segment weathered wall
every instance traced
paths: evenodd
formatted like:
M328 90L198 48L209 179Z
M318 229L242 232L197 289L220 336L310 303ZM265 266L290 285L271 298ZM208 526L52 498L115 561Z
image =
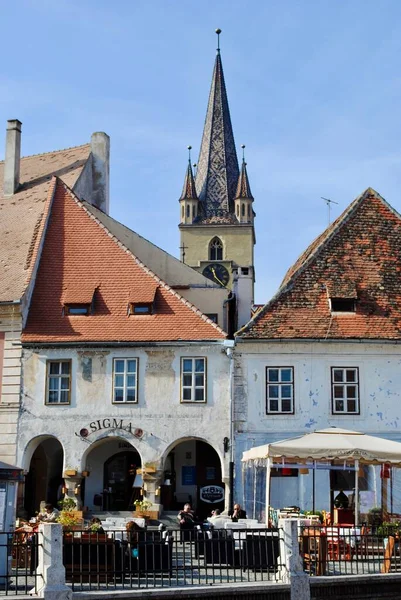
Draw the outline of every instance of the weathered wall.
M401 393L401 346L394 344L364 343L300 342L271 343L270 342L241 342L236 346L234 376L234 420L236 455L236 490L242 497L240 465L242 452L248 448L307 433L319 429L335 426L381 436L401 442L401 415L399 409ZM331 405L331 367L359 367L360 415L333 415ZM266 415L266 366L290 366L294 368L294 414ZM272 487L272 504L281 498L280 505L300 503L305 508L309 508L311 501L311 477L298 477L296 498L292 489L293 481L285 485L287 496L278 489L280 483L277 479ZM323 471L316 474L317 488L317 507L322 508L328 507L328 471ZM378 477L378 488L381 481L372 467L371 483ZM393 510L401 509L400 505Z
M20 340L21 330L21 317L18 305L8 305L0 307L0 344L3 348L3 353L0 352L1 384L0 425L0 460L14 465L16 458L17 425L20 401L21 361L21 344Z
M230 437L230 393L229 376L230 360L224 351L224 344L201 344L190 346L172 346L141 348L130 348L78 351L74 349L23 349L24 376L23 393L18 445L18 464L28 469L31 456L37 444L45 436L55 436L61 443L64 449L64 465L84 470L89 452L103 438L116 436L130 443L139 452L143 464L153 463L159 469L163 469L163 461L177 441L191 438L204 440L213 446L221 460L223 476L227 482L228 474L228 455L224 455L223 444L224 437ZM207 403L184 404L180 402L180 358L186 356L205 356L207 360ZM112 372L113 358L137 357L139 361L138 384L138 404L124 405L112 404ZM71 404L67 406L55 405L45 406L46 359L72 359L72 381ZM115 419L132 423L132 429L143 429L143 436L139 438L134 436L132 432L116 428L103 426L103 418L108 425ZM77 436L82 428L88 428L89 434L85 439ZM90 424L99 420L101 425L94 431Z

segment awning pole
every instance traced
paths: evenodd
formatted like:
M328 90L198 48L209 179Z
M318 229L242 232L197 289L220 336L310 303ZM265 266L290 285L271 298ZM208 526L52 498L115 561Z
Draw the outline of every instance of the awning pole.
M355 526L359 525L358 524L359 514L359 461L357 458L355 461L355 489L354 500L355 522Z
M271 465L271 459L269 458L267 459L266 470L266 475L265 498L265 521L267 525L269 524L270 506L270 487Z
M253 519L257 518L256 517L256 494L257 484L256 480L257 472L256 465L254 462L254 472L253 491Z
M312 481L313 490L312 491L312 496L313 502L312 509L314 515L315 513L315 497L316 483L315 478L316 480L316 461L313 461Z

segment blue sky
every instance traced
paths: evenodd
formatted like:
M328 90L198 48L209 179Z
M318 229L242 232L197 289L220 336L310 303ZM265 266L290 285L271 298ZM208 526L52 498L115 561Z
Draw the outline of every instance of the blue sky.
M220 26L222 57L237 148L244 142L256 215L256 302L263 303L273 295L286 271L313 238L327 226L327 208L321 196L333 199L332 219L369 185L375 188L395 208L401 212L400 186L401 182L401 2L397 0L246 0L113 0L15 0L1 5L3 65L0 74L0 113L4 129L6 119L19 118L23 123L23 155L32 154L86 143L93 131L105 130L111 137L111 214L174 255L179 256L178 205L187 159L187 145L192 144L194 161L199 149L217 42L214 30Z

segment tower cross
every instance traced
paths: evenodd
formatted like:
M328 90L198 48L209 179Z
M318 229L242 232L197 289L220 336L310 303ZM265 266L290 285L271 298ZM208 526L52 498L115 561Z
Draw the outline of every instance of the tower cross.
M185 265L185 250L189 248L183 244L178 248L181 250L181 260Z

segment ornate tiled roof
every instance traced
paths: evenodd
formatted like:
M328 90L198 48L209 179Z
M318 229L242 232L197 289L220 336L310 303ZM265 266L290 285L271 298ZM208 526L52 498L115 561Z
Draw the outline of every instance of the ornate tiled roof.
M248 178L245 159L244 161L243 159L240 175L239 175L235 198L248 199L253 199Z
M203 216L207 218L216 208L228 212L233 211L233 201L239 176L239 169L229 109L220 53L218 49L215 63L211 87L196 176L196 190L203 207Z
M311 244L288 272L277 294L239 333L239 337L254 339L349 339L400 340L401 333L401 217L377 192L369 188L354 201L333 224ZM329 298L355 298L355 312L331 312Z
M199 199L196 192L195 183L192 170L191 162L189 159L184 182L184 184L180 200L189 199Z

